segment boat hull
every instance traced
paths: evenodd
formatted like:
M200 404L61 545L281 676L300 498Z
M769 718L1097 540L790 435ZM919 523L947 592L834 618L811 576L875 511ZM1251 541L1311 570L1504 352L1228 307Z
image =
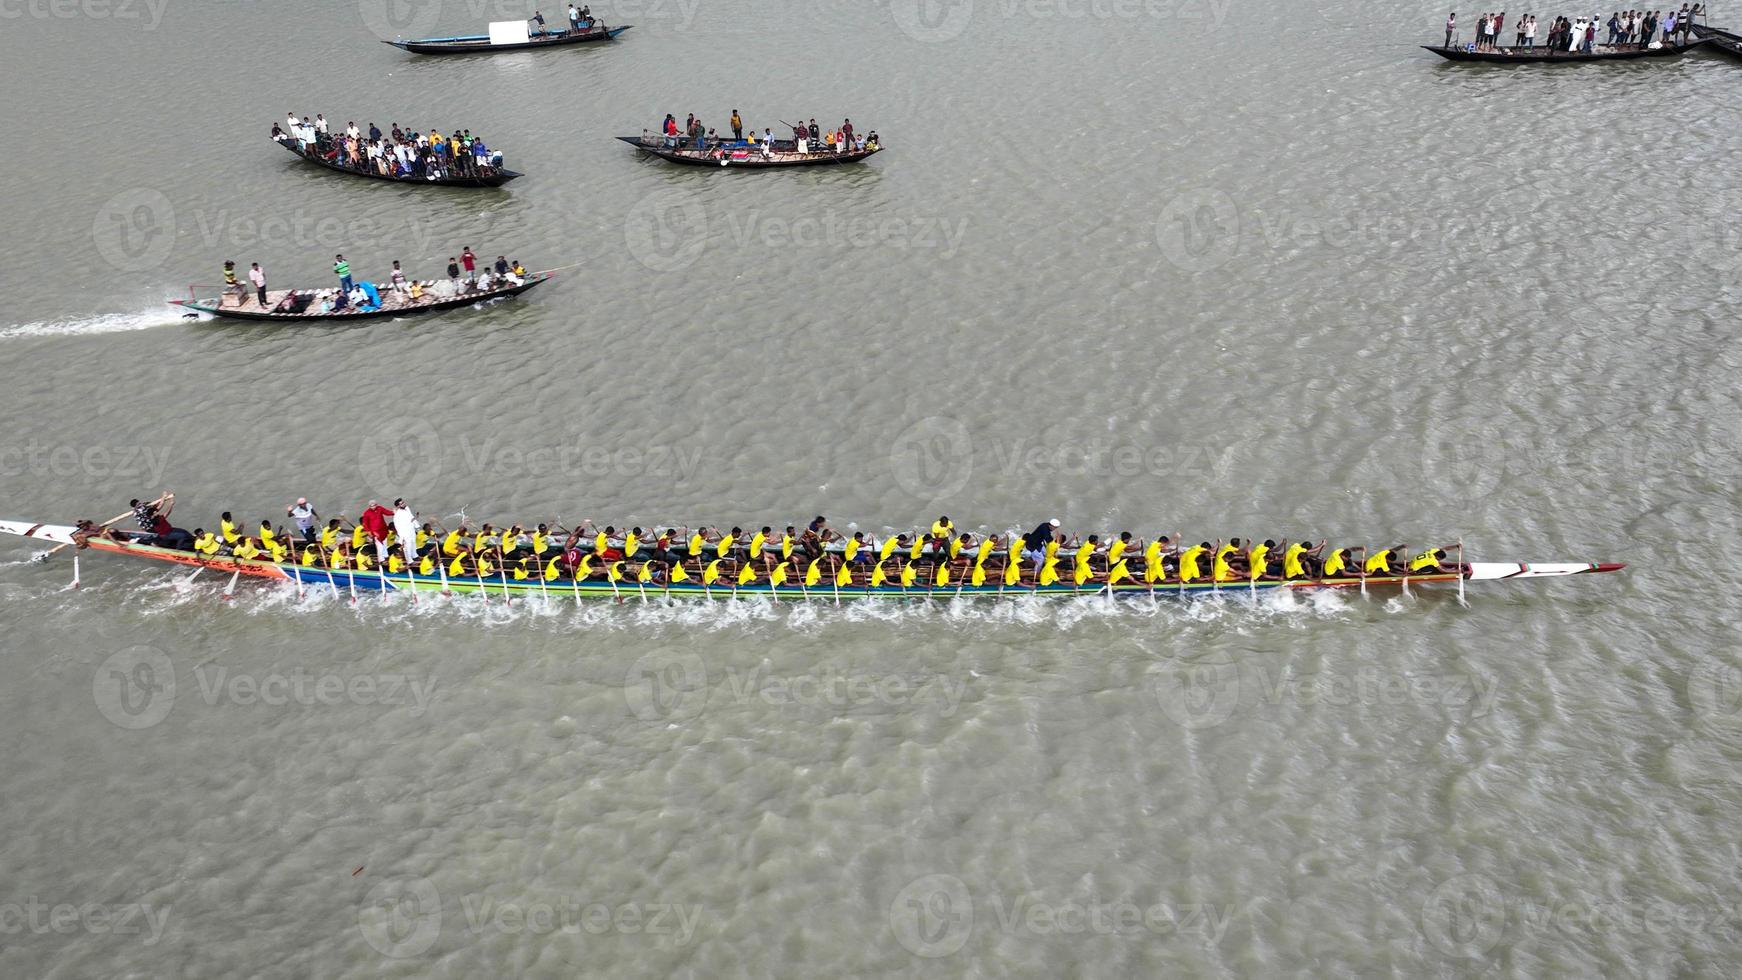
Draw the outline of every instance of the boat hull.
M411 186L433 186L475 188L499 187L507 182L524 175L511 170L501 169L489 175L467 176L451 176L436 180L414 177L398 177L351 169L313 154L303 152L292 140L287 139L279 143L300 159L332 171L352 176Z
M699 153L647 142L638 137L623 136L616 138L652 156L678 164L732 170L750 170L841 165L860 162L881 151L883 147L843 153L776 154L766 159L757 151L742 159L730 159L729 154L722 155L718 146Z
M541 37L520 43L500 45L491 45L487 36L476 36L387 41L383 42L411 53L437 55L492 53L560 47L613 40L634 25L623 25L598 31L572 32L547 32Z
M1720 51L1732 57L1742 58L1742 36L1728 31L1696 24L1691 29L1695 36L1709 41L1712 50Z
M1635 46L1599 47L1591 53L1549 49L1545 47L1504 47L1488 51L1472 51L1459 47L1421 45L1425 49L1451 61L1508 65L1531 64L1565 64L1675 57L1707 43L1706 39L1701 38L1693 41L1654 48Z
M482 293L474 293L418 305L386 307L371 311L353 310L331 313L277 313L261 310L257 307L221 307L218 298L175 300L169 302L187 309L226 318L290 324L316 322L354 321L420 315L468 306L494 299L518 295L552 278L554 272L533 273L519 285Z
M519 580L504 572L485 578L339 569L212 556L92 536L88 549L256 578L297 583L309 587L368 593L404 592L477 594L508 599L545 598L560 599L769 598L781 601L871 599L918 599L1051 597L1186 598L1255 596L1261 593L1404 589L1415 586L1455 584L1461 579L1480 582L1620 571L1622 564L1568 563L1468 563L1459 570L1412 576L1389 576L1230 583L1159 583L1122 582L1112 586L1091 583L1077 587L1065 581L1045 586L1015 586L952 584L941 586L853 585L836 588L826 581L810 588L791 581L773 587L765 580L737 587L725 581L708 586L693 580L668 585L640 584L630 575L614 583L602 578L541 580L537 575ZM72 527L0 521L0 532L64 544L72 541Z

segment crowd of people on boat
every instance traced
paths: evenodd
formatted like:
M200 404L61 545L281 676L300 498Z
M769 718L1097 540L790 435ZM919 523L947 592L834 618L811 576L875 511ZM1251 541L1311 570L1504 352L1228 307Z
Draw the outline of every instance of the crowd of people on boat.
M876 132L858 133L849 119L844 119L840 127L820 128L815 118L796 124L783 123L783 129L791 128L791 140L777 138L770 127L765 127L760 137L753 127L746 127L738 110L733 108L728 124L731 132L730 140L691 112L681 127L673 114L667 114L660 125L660 134L665 146L700 151L731 145L739 145L768 156L774 153L825 154L860 152L879 148L879 138Z
M336 254L332 272L340 279L336 289L291 290L274 300L269 297L264 272L258 262L251 263L247 287L239 280L235 260L223 262L224 291L219 301L223 306L246 307L251 300L264 312L289 315L342 313L347 311L370 312L388 305L416 305L424 302L462 297L470 293L482 294L521 285L530 274L517 259L511 261L501 254L490 264L483 264L467 245L456 255L449 258L445 278L423 280L407 278L398 260L393 261L386 283L357 280L343 254Z
M306 115L299 121L292 111L283 124L273 123L271 138L309 156L346 169L405 180L440 180L455 177L491 176L502 170L502 155L489 149L482 138L458 128L445 135L434 127L426 133L418 129L403 129L395 122L385 134L372 122L361 130L353 120L337 133L332 133L323 115L317 113L312 122Z
M453 527L418 515L400 498L389 508L371 499L355 521L344 515L324 518L305 497L286 507L284 521L253 524L225 511L213 529L179 530L167 521L173 495L155 501L131 501L139 531L124 535L80 521L79 533L187 551L212 559L229 557L342 571L412 572L445 580L580 582L591 579L661 586L684 582L727 587L798 585L804 586L934 588L955 585L1051 586L1057 584L1103 587L1129 582L1154 586L1207 584L1235 587L1263 582L1337 580L1446 574L1459 567L1447 561L1449 545L1410 553L1406 545L1329 548L1324 540L1219 540L1188 544L1177 534L1144 539L1126 531L1114 536L1067 534L1055 518L1026 533L984 534L960 529L945 515L927 527L884 535L838 531L820 514L804 526L621 528L585 520L569 529L554 522L500 526L461 519Z
M1592 53L1596 49L1599 25L1606 29L1605 46L1613 47L1650 45L1661 36L1661 44L1687 43L1696 19L1704 12L1701 4L1683 4L1679 11L1672 7L1668 12L1636 10L1614 11L1606 21L1600 22L1597 15L1554 18L1542 39L1547 50ZM1507 18L1506 11L1485 13L1478 16L1474 46L1475 51L1497 51L1501 49ZM1539 30L1537 17L1526 13L1514 22L1513 48L1535 48ZM1451 47L1457 34L1457 19L1454 11L1447 19L1445 47Z

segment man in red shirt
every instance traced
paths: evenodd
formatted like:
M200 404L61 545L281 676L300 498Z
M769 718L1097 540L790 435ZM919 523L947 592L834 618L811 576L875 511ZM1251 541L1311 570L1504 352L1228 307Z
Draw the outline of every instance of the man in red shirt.
M463 248L460 259L464 269L467 279L476 282L475 265L475 256L468 246Z
M386 540L392 512L372 499L359 521L375 545L378 562L384 565L387 560L388 551Z

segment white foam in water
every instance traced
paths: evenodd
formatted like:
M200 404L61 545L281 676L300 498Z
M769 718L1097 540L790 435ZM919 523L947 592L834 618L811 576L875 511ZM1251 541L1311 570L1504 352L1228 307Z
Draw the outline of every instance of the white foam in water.
M0 339L55 336L90 335L137 331L171 324L181 320L182 314L173 308L155 308L140 312L102 314L94 316L52 321L41 321L25 324L0 327Z
M1002 600L940 597L932 600L849 600L838 606L826 600L774 602L765 595L726 600L640 598L629 592L621 604L602 599L575 600L560 595L517 597L511 605L498 595L485 602L477 594L392 593L358 592L354 603L348 590L310 584L300 596L295 584L238 581L232 601L222 597L229 578L180 574L127 587L122 601L151 617L191 607L229 606L247 616L353 616L359 623L447 627L458 621L482 628L512 627L564 632L598 630L743 632L771 627L813 634L843 625L874 623L888 627L1048 627L1065 631L1144 619L1172 626L1210 625L1303 628L1315 621L1345 617L1364 604L1358 596L1329 591L1301 594L1277 590L1252 596L1237 592L1189 599L1128 597L1113 601L1102 595L1067 598L1019 597ZM1385 616L1402 612L1411 600L1377 596L1375 605ZM25 591L43 599L65 590L65 582Z

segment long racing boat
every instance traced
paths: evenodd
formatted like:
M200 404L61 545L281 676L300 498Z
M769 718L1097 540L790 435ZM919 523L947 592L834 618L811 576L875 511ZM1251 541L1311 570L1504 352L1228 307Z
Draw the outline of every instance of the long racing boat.
M836 544L818 558L794 557L771 543L767 562L722 558L711 544L708 553L670 569L657 566L644 545L632 546L631 557L597 559L589 543L566 557L553 551L532 560L473 563L443 558L393 570L297 559L293 550L284 561L184 550L139 540L136 533L103 530L84 522L76 526L0 520L0 533L71 547L210 570L225 575L294 583L300 591L330 589L337 593L417 593L472 594L487 599L629 599L770 597L776 600L816 600L1047 596L1190 597L1324 590L1407 590L1418 585L1455 586L1461 591L1465 583L1560 577L1621 570L1620 563L1545 562L1458 562L1422 573L1360 574L1290 579L1272 576L1238 581L1181 581L1178 571L1132 572L1129 558L1057 573L1054 558L1037 570L1024 558L1012 564L1005 549L983 547L928 564L931 548L918 546L884 558L862 553L860 562L845 560Z

